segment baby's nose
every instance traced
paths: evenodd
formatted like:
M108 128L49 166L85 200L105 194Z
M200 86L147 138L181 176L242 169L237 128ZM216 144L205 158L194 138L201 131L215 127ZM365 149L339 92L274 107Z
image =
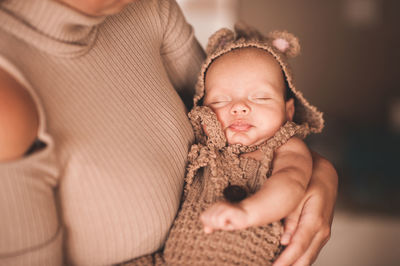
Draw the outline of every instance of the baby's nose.
M231 114L234 115L244 115L248 114L250 110L248 106L246 104L242 103L236 103L232 106L231 110Z

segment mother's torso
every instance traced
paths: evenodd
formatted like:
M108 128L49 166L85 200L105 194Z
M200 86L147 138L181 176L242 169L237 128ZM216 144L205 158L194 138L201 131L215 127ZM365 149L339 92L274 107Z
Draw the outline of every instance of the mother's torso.
M169 22L158 14L170 12L157 1L140 1L116 16L105 18L90 18L73 14L63 17L57 7L52 13L43 6L37 10L30 10L18 7L18 15L7 10L1 14L0 20L7 22L0 27L0 45L0 52L22 72L41 100L46 117L47 131L54 139L59 175L56 196L59 202L59 212L64 225L66 253L71 263L92 265L113 263L151 252L160 247L176 214L182 189L187 151L194 136L186 116L185 108L173 86L168 75L178 74L179 69L172 70L167 73L161 50ZM50 16L46 23L40 21Z

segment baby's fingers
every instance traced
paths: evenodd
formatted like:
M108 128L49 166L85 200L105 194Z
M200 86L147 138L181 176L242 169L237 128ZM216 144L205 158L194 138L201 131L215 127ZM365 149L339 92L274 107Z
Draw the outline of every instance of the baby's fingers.
M224 228L227 223L228 223L226 215L223 215L226 210L226 206L220 203L218 203L212 206L203 213L200 218L204 226L205 233L209 233L215 230Z
M214 205L207 210L202 214L200 218L204 225L204 229L207 234L215 230L229 230L240 229L246 227L246 213L236 205L224 202L221 202Z
M214 231L212 227L206 226L204 226L204 232L207 234L212 233Z

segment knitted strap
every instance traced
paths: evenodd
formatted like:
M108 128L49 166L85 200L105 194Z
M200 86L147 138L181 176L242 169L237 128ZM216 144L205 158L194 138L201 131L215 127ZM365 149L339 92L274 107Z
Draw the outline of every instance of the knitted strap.
M270 170L273 157L275 151L284 144L292 137L296 136L300 138L303 138L311 132L307 124L298 125L291 121L287 121L284 126L283 126L277 131L273 137L268 140L263 144L260 145L259 148L264 155L262 162L262 166L266 169Z
M190 151L188 155L188 160L187 173L184 180L185 181L184 196L186 199L187 194L190 189L193 182L198 169L199 169L206 166L210 163L211 158L214 157L210 152L209 148L201 144L193 144Z
M190 120L192 124L196 139L197 142L205 144L210 147L215 147L218 149L220 149L226 145L226 139L224 134L221 128L221 125L218 120L215 113L207 106L196 106L188 115ZM204 132L203 127L204 125L207 132Z

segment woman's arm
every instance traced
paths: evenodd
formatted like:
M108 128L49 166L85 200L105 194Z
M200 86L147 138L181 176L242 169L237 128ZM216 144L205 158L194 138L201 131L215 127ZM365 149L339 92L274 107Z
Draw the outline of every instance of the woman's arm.
M189 110L191 109L193 101L194 91L195 84L200 70L200 66L205 57L205 53L195 37L193 28L187 23L181 10L177 3L172 0L160 1L161 5L160 18L163 29L163 39L160 51L166 71L174 87L179 94Z
M316 153L312 151L313 163L313 171L310 183L303 200L296 210L286 217L285 222L285 232L281 240L282 244L288 245L284 251L275 262L273 266L292 265L298 266L303 265L309 265L315 261L319 253L322 248L330 238L331 227L335 202L336 201L338 182L338 175L332 164L327 160Z

